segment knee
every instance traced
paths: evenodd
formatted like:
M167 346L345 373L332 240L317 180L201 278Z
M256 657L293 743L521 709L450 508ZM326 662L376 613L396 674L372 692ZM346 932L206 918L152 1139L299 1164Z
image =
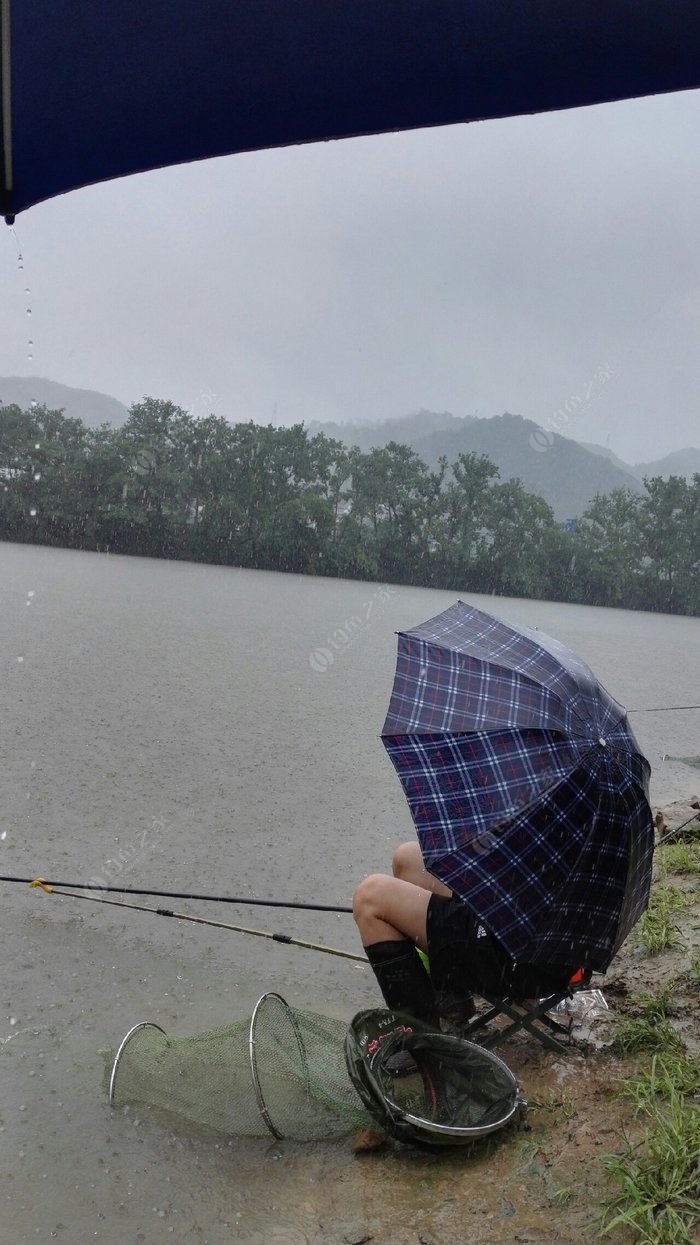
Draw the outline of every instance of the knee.
M363 879L355 889L352 900L353 916L356 922L361 923L369 917L375 917L379 915L382 909L386 887L386 883L390 880L385 874L372 874Z
M419 845L415 842L407 842L400 845L395 851L392 858L392 876L405 880L413 880L417 865L423 866Z

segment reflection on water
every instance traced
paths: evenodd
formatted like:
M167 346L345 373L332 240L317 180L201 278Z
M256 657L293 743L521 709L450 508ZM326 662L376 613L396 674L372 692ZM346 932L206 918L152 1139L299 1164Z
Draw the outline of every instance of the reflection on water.
M134 886L347 905L355 882L365 873L386 868L394 845L414 831L397 779L379 739L393 677L396 629L413 626L452 604L457 594L399 587L378 596L378 586L0 544L2 658L4 663L0 849L2 873L86 883L95 878ZM244 1018L264 990L276 990L292 1004L344 1019L379 1000L364 966L261 939L4 885L2 919L7 984L0 1021L0 1065L4 1087L0 1142L8 1182L3 1231L13 1243L55 1237L68 1241L308 1241L315 1245L355 1168L343 1143L305 1147L174 1135L130 1112L111 1113L103 1093L101 1049L113 1049L130 1025L151 1019L174 1035L194 1033ZM700 624L689 619L523 601L469 598L512 622L539 626L580 653L616 699L634 709L700 702L691 674L700 668ZM653 767L652 796L659 803L696 791L696 771L675 759L698 754L698 713L633 713L634 730ZM357 951L354 927L345 915L197 903L189 911ZM395 1170L386 1214L399 1228L418 1196Z

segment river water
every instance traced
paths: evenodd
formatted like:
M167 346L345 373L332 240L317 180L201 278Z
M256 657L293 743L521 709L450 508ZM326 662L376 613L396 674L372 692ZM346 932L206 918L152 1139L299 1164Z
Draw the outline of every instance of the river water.
M365 873L386 868L394 844L414 833L403 795L378 736L391 690L397 629L410 627L454 603L453 593L0 544L0 656L3 664L0 793L0 872L85 884L95 878L123 885L348 905L354 884ZM260 993L275 989L294 1006L348 1020L360 1007L380 1005L373 979L363 965L270 941L2 884L3 994L0 1015L2 1211L0 1242L193 1242L298 1243L343 1240L339 1225L372 1196L374 1223L392 1224L399 1241L407 1191L396 1159L389 1188L359 1178L347 1142L313 1144L222 1140L108 1108L103 1083L103 1057L138 1020L153 1020L172 1034L191 1034L249 1016ZM579 652L617 699L633 710L699 703L700 621L693 619L519 600L470 597L470 601L513 622L540 626ZM700 787L698 771L663 757L700 754L699 714L690 712L633 713L630 719L653 769L652 801L660 805ZM179 909L358 952L350 916L172 901Z

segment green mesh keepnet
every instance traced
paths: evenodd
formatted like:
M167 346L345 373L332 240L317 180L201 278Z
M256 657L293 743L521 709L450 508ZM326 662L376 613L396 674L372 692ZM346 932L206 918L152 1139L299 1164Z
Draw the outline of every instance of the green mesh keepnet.
M361 1127L372 1124L349 1077L343 1052L347 1023L291 1008L279 995L268 993L259 1000L251 1019L190 1037L170 1037L157 1025L145 1023L133 1027L125 1037L113 1062L109 1089L110 1103L116 1107L145 1106L228 1136L255 1137L270 1135L308 1141L340 1136Z

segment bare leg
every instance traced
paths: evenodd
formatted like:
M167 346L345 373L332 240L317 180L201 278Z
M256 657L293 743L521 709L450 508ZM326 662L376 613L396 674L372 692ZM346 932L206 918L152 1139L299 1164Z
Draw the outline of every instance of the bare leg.
M426 930L427 909L431 893L429 889L398 878L380 874L373 874L364 879L357 888L353 897L353 914L364 946L387 941L398 941L409 938L424 951L427 951Z
M431 980L437 996L436 1002L440 1014L450 1018L453 1022L460 1023L470 1018L474 1011L473 1002L469 992L460 979L454 980L454 971L449 960L439 957L431 957ZM419 844L415 841L401 844L395 851L392 862L392 870L395 878L411 883L425 891L430 899L431 893L448 898L452 896L451 890L426 870Z
M392 861L392 871L394 877L411 883L429 891L449 898L452 894L451 890L427 871L423 859L418 842L413 841L402 844L396 849Z
M416 952L416 948L427 949L427 912L431 891L398 878L375 874L367 877L358 886L353 897L353 912L368 959L376 977L386 1004L390 1009L403 1011L434 1024L438 1023L434 992L429 975Z

